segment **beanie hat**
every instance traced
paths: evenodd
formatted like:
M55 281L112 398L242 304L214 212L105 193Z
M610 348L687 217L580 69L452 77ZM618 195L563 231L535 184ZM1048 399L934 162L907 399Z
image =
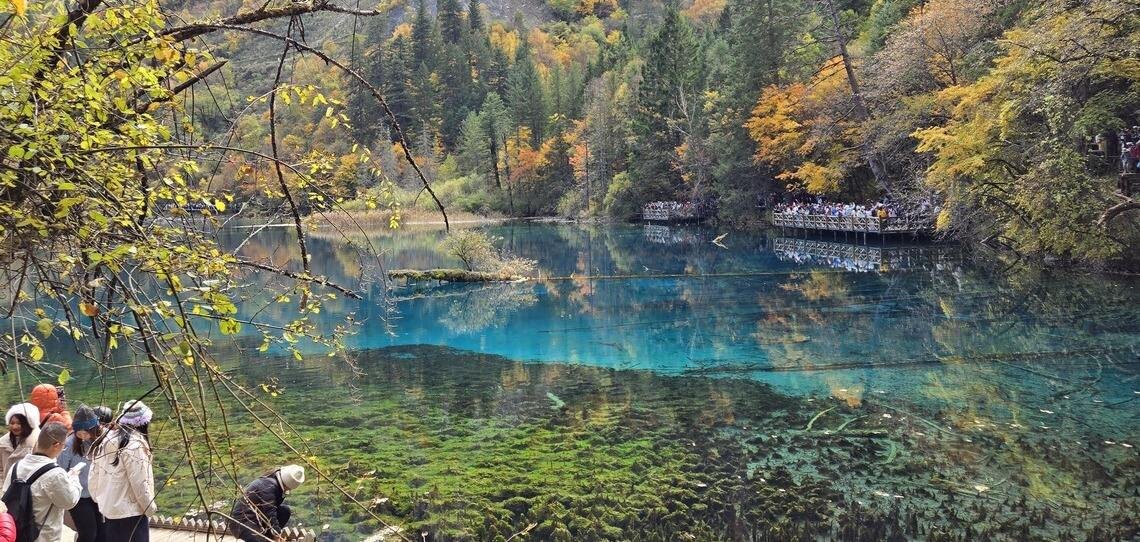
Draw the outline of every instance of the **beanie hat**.
M150 408L140 401L132 400L121 404L119 409L123 412L119 419L119 424L135 427L139 427L147 425L151 422L153 414Z
M58 391L54 385L48 384L39 384L33 388L30 394L29 400L38 408L40 412L45 414L56 410L60 408Z
M10 423L12 417L18 414L23 415L26 420L31 430L39 429L40 415L39 409L32 403L22 403L12 406L7 412L5 418L5 424Z
M112 422L114 416L113 412L108 406L101 405L94 408L93 412L98 419L100 423L104 424L108 424Z
M97 427L100 422L94 411L85 404L81 404L76 410L72 422L72 429L76 431L89 431Z
M297 465L287 465L280 468L276 474L278 481L283 488L287 491L292 491L301 485L305 479L304 467Z

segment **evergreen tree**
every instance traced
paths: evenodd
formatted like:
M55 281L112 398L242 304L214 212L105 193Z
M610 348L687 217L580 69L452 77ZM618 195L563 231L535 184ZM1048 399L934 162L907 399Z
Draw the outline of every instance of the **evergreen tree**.
M681 173L674 165L675 151L684 142L683 133L678 127L683 121L682 106L698 103L702 89L697 88L700 78L699 48L690 27L676 9L669 9L659 30L647 41L644 52L645 58L638 95L638 105L633 117L635 136L633 170L637 206L658 199L673 199L683 184Z
M463 34L463 24L461 7L458 0L438 0L438 17L442 39L445 44L455 44L460 42Z
M404 130L412 130L413 96L413 87L412 83L414 70L411 64L411 43L405 36L398 36L390 42L386 48L388 52L387 57L391 60L386 66L388 73L388 93L386 97L396 117L397 121Z
M468 114L462 125L458 146L458 153L459 165L462 171L467 174L477 174L482 177L491 170L485 126L485 122L481 114L473 111Z
M539 73L524 39L518 50L515 64L511 67L506 83L509 103L514 121L516 125L530 127L532 147L538 148L544 139L547 119L546 102Z
M451 148L455 143L462 124L468 112L478 108L478 102L471 103L477 90L471 77L472 70L468 58L458 45L444 45L442 52L442 61L438 68L439 78L441 83L440 90L442 124L441 138L445 146Z
M472 34L483 34L485 30L479 3L478 0L470 0L467 16L468 18L468 26Z
M386 53L384 43L388 33L386 16L369 17L365 26L365 37L358 67L362 76L389 99L391 95L391 86L388 80L385 65ZM353 133L356 140L369 145L377 139L379 134L387 134L385 113L376 99L364 85L356 84L349 98L349 110L355 113L353 120Z
M481 115L483 122L484 133L488 158L492 165L492 170L497 188L502 189L501 175L498 167L500 150L510 128L510 118L506 107L499 95L493 92L488 94L484 102Z
M419 0L416 15L413 21L411 37L412 41L412 63L413 69L419 69L420 64L426 66L430 72L435 67L436 54L435 31L433 21L428 15L424 0Z

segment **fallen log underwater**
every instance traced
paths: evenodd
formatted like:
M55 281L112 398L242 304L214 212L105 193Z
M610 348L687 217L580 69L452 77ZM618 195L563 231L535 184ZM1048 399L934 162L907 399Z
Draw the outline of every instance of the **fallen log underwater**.
M502 273L440 268L441 269L418 270L404 269L389 271L387 276L391 279L403 279L408 282L440 281L469 283L486 282L512 282L526 279L524 277Z

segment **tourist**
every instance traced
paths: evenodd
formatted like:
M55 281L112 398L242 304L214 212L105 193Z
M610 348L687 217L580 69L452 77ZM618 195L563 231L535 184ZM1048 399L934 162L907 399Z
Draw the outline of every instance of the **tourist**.
M65 469L71 469L80 464L79 480L81 487L81 496L77 504L69 512L74 528L78 535L77 542L106 542L104 521L97 505L91 497L88 481L93 444L101 433L101 424L94 410L83 404L76 409L72 425L73 434L68 438L63 451L57 460L58 464Z
M100 405L93 409L94 413L98 419L100 424L103 429L110 429L113 425L113 411L107 406Z
M6 473L11 465L20 459L32 453L38 436L40 414L36 406L30 403L23 403L12 406L7 412L5 419L9 432L0 438L0 472Z
M29 400L40 410L40 427L50 422L60 423L70 429L71 423L71 416L66 407L66 403L62 393L62 389L50 384L39 384L33 388Z
M16 479L30 482L32 518L40 530L35 542L56 542L62 540L64 511L73 507L79 499L81 489L78 477L78 467L68 471L58 467L55 460L63 450L68 430L63 424L52 422L42 427L38 433L33 453L15 462L9 472L5 473L2 492L6 492ZM17 530L28 528L20 524L17 516Z
M14 519L7 511L6 505L0 500L0 542L17 542L17 538L16 527Z
M231 514L230 531L237 539L247 542L263 541L267 540L276 541L284 539L281 533L291 517L291 508L283 503L286 493L299 487L305 480L305 472L303 467L296 465L286 465L255 480L249 484L235 504Z
M149 542L149 516L156 513L152 455L148 432L153 413L142 401L128 401L124 406L116 427L106 433L96 447L90 471L89 485L90 495L106 520L106 539L115 542Z

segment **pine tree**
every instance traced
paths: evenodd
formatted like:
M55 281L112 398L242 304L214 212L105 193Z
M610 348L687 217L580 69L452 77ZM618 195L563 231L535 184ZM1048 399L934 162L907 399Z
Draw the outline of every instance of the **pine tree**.
M488 94L484 102L481 115L483 122L484 133L488 157L492 165L492 170L497 188L502 189L501 175L498 167L500 150L510 127L510 121L507 109L499 95L493 92Z
M538 148L544 139L547 119L546 101L543 91L541 79L525 40L519 48L515 64L510 69L507 81L508 100L514 121L519 126L530 127L532 147Z
M460 42L463 32L463 24L461 7L458 0L438 0L438 16L440 27L441 36L445 44L455 44Z
M387 65L389 86L386 98L396 117L397 121L404 130L412 130L413 98L412 82L414 70L411 64L411 43L405 36L398 36L389 43L386 49L391 60Z
M670 9L658 31L647 41L645 48L645 61L638 96L638 106L633 117L636 139L634 147L633 174L639 205L658 199L674 199L683 184L681 173L673 164L675 151L683 142L683 134L678 128L683 116L682 107L684 103L696 104L702 89L697 88L700 78L699 47L688 24L676 9Z
M467 16L468 18L468 26L472 34L481 34L485 32L484 24L478 0L470 0Z
M412 24L412 63L413 69L418 69L420 65L426 66L430 72L435 67L436 53L436 44L434 38L435 31L433 21L428 15L424 0L419 0L417 11Z
M473 111L468 114L463 123L458 144L458 156L460 168L467 174L477 174L482 177L491 169L487 148L487 139L484 120L481 114Z
M387 16L376 16L368 19L364 29L365 33L358 67L363 77L387 98L391 95L391 85L387 78L385 63L386 53L384 43L388 33ZM369 145L376 140L380 134L387 134L385 113L380 105L368 89L358 83L349 98L349 109L356 115L353 119L353 133L356 140Z

